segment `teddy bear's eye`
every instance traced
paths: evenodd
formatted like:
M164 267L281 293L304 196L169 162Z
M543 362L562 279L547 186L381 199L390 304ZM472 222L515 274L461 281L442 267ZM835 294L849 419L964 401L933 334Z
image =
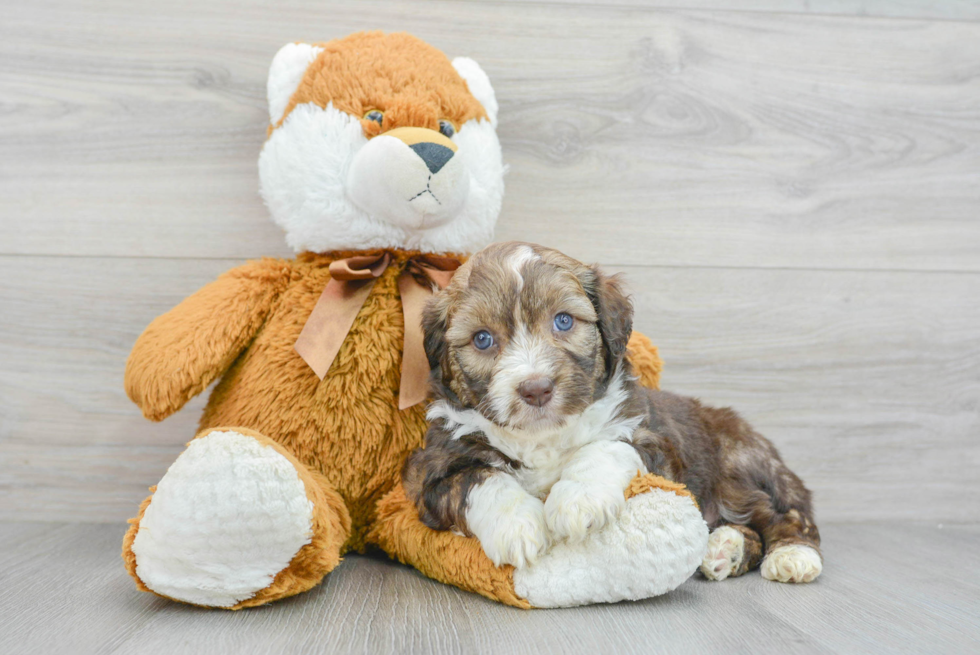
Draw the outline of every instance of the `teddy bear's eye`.
M371 110L364 115L364 119L375 122L379 125L381 125L383 121L383 112L376 110Z
M451 138L456 133L456 129L453 123L446 119L441 119L439 122L439 130L445 137Z

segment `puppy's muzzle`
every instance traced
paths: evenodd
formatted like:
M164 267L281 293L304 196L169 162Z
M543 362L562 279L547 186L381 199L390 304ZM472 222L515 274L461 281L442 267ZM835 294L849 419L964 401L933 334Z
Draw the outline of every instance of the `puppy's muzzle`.
M538 407L542 407L552 400L554 385L553 381L547 378L540 377L527 380L518 385L517 390L524 402L530 405Z

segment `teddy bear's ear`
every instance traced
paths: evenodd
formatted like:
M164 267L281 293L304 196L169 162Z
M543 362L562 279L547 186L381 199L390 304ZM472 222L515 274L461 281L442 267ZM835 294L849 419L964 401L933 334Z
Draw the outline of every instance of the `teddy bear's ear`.
M323 48L303 43L291 43L282 47L274 57L270 67L267 85L267 94L270 118L270 123L275 124L282 118L290 99L302 80L307 68L317 57Z
M466 82L469 89L473 96L483 105L492 126L496 129L497 121L498 105L493 88L488 77L476 61L466 57L457 57L451 62L455 69Z

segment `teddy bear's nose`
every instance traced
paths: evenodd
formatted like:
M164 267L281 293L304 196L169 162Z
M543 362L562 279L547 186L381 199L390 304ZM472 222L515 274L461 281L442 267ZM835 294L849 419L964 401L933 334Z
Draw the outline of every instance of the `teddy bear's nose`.
M409 146L425 163L430 172L434 175L439 172L448 161L453 157L454 153L450 148L431 142L419 142Z

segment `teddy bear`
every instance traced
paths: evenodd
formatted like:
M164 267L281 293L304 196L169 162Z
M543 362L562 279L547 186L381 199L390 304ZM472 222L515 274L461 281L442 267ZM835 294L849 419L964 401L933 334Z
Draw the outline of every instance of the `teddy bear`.
M633 480L621 519L579 545L558 544L532 568L494 567L475 538L427 529L401 488L400 471L407 454L423 444L428 366L421 339L420 315L427 296L446 284L461 260L491 240L502 202L504 167L496 131L498 106L489 79L475 61L461 57L450 61L442 52L410 35L367 32L320 44L288 43L273 57L268 79L269 128L259 159L260 193L297 257L252 261L230 270L152 322L135 343L126 365L125 390L149 420L161 421L216 381L196 433L140 507L123 541L123 560L139 589L194 605L233 609L259 605L308 590L339 564L344 553L376 548L434 578L514 606L560 606L650 596L676 587L698 568L708 535L691 495L683 487L648 474ZM629 353L637 374L651 387L657 384L661 362L648 339L634 334Z

